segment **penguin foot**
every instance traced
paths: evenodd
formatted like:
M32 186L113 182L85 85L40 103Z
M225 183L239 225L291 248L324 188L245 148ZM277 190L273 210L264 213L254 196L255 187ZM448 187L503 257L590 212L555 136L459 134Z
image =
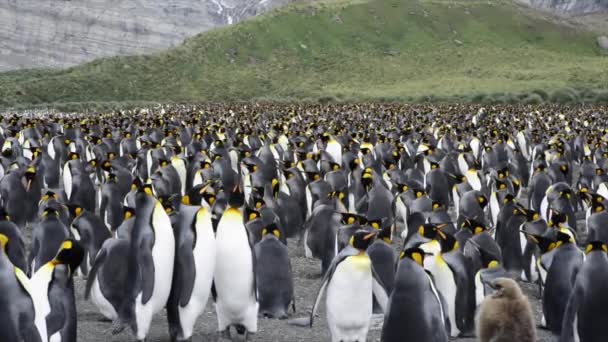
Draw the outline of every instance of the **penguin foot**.
M123 322L119 320L114 320L116 321L112 322L111 329L110 327L112 335L117 335L121 333L125 330L126 326Z

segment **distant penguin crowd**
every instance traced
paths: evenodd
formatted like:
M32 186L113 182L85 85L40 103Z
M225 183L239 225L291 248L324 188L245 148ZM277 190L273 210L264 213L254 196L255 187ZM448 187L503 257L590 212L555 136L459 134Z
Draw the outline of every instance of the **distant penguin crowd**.
M254 340L260 317L283 320L292 329L315 328L313 322L321 316L327 320L331 342L366 342L372 317L382 315L381 342L446 342L454 338L478 336L480 341L534 341L536 326L549 331L561 342L607 342L608 334L608 108L503 106L485 108L463 105L359 104L213 104L197 106L176 105L101 113L27 113L2 115L0 124L0 340L10 342L76 342L78 318L74 278L86 281L84 297L94 304L114 334L129 333L134 341L146 341L154 317L164 311L168 321L167 341L191 341L195 324L212 297L220 338ZM295 304L294 277L288 244L318 265L321 279L315 302ZM518 283L537 283L543 318L536 322Z

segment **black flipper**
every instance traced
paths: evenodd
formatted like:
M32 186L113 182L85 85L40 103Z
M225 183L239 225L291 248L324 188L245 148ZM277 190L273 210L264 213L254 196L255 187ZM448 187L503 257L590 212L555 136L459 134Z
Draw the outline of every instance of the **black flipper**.
M149 236L145 238L140 247L139 253L141 253L141 269L140 269L142 281L141 285L142 287L142 304L146 305L152 296L154 287L155 273L155 269L154 262L152 254L151 255L154 242L152 236Z
M94 262L89 272L86 284L85 291L85 300L88 300L90 298L90 294L91 288L97 275L97 272L105 260L107 256L107 249L102 247L95 258Z
M193 290L196 274L196 270L193 253L193 245L192 241L187 241L180 245L177 251L177 265L178 269L176 270L179 274L181 283L181 287L179 293L179 305L184 308L189 303Z

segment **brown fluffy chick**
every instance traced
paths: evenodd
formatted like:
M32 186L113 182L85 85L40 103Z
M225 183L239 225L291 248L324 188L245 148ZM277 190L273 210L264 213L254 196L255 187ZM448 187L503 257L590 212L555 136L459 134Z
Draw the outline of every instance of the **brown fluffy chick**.
M523 294L519 286L514 280L506 278L498 278L490 285L495 289L495 293L486 297L480 306L476 320L476 329L478 338L480 342L534 342L536 338L535 324L530 304L527 297Z

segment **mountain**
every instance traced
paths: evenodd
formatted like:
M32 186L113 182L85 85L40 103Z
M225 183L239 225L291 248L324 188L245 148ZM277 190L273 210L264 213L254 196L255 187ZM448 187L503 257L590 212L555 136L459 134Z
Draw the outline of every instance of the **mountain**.
M522 2L536 8L553 11L563 15L578 15L589 14L599 12L608 11L608 0L519 0Z
M1 0L0 5L0 71L24 68L49 67L66 67L90 61L96 58L117 55L130 55L150 53L179 45L185 38L216 27L232 24L294 0Z
M315 100L329 98L348 100L411 100L422 96L479 99L487 95L498 97L533 91L544 99L552 93L565 88L586 89L591 93L608 90L608 55L598 47L597 34L511 1L437 0L337 0L332 2L289 5L235 25L215 30L186 39L184 44L164 52L144 56L107 58L64 70L35 70L0 74L0 106L77 102L136 101L221 101L259 99L276 100ZM574 98L568 89L564 96Z

